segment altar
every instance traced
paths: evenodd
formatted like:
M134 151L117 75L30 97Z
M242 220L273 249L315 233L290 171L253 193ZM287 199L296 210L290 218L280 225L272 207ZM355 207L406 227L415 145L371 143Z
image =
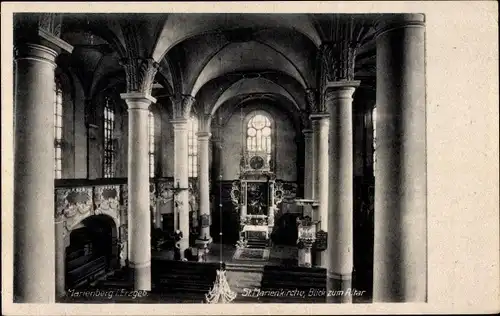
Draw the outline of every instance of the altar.
M259 239L263 239L266 241L270 240L269 239L269 230L268 226L260 225L244 225L242 231L243 236L245 240L251 239L254 238Z

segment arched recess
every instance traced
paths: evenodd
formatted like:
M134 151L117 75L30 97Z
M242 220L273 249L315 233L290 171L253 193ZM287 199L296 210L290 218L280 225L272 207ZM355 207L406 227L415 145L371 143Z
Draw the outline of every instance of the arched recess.
M266 80L277 85L289 93L302 110L306 108L306 98L305 91L301 85L294 79L284 73L276 72L270 72L259 75L248 73L231 73L214 79L208 82L201 88L196 96L195 95L197 110L207 114L211 113L214 105L223 93L237 82L242 80L259 78L264 81Z
M255 78L245 78L238 81L233 84L222 93L214 104L210 111L211 115L213 116L219 107L224 103L234 97L251 95L256 93L265 94L272 94L281 95L289 100L290 103L294 105L298 112L300 108L297 101L286 89L272 81L264 78L257 77Z
M300 112L292 102L287 98L280 94L262 93L255 93L251 94L243 94L235 96L221 104L217 109L210 117L210 123L216 116L219 120L221 125L225 125L232 116L238 114L241 108L249 105L262 104L266 105L267 107L281 112L292 122L293 126L297 133L301 133L302 123L302 119Z
M214 157L215 164L220 170L224 180L233 180L238 179L240 168L242 150L245 145L245 139L244 134L247 115L252 112L262 110L270 114L275 123L276 138L274 143L278 146L276 150L276 158L272 160L277 163L275 170L277 177L290 181L296 181L300 178L299 153L301 150L301 145L297 141L301 134L300 121L296 112L292 106L284 104L289 100L275 96L252 95L244 97L236 97L229 100L222 104L219 108L214 117L220 118L219 124L211 124L212 134L220 136L221 146L220 153L224 163L219 163L217 157Z
M65 238L65 267L66 273L65 278L66 284L66 288L72 288L113 270L119 268L120 243L119 242L119 220L107 214L96 214L84 218L80 221L74 224Z
M259 73L273 71L282 72L298 81L305 90L308 86L305 81L302 75L292 63L280 53L266 45L253 41L242 43L232 43L226 46L211 58L200 73L191 90L190 95L196 95L203 85L213 79L226 74L240 72Z
M317 31L308 15L300 14L289 14L277 16L272 14L219 14L169 14L161 32L158 38L152 55L155 60L161 60L164 55L168 53L170 49L179 43L187 39L198 35L227 30L242 29L285 28L294 30L306 36L317 47L321 45L321 40Z

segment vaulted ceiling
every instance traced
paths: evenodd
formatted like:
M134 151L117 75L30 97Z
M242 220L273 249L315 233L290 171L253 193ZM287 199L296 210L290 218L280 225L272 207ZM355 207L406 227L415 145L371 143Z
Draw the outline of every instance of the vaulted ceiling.
M174 94L191 95L196 99L196 111L213 115L219 108L250 98L274 102L297 113L305 109L305 90L318 88L318 50L323 42L330 40L336 30L333 15L317 14L178 14L66 14L63 19L62 39L74 46L72 55L61 55L59 64L78 78L87 98L91 98L110 85L124 84L125 74L120 62L122 58L133 56L154 59L160 65L156 78L154 93L165 96ZM373 85L375 78L375 46L372 26L365 22L356 63L356 77L364 84ZM359 20L367 21L367 16L359 16Z

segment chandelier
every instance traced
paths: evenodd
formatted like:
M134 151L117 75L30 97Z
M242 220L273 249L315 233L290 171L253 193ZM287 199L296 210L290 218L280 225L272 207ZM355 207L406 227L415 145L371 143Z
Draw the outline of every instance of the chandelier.
M235 299L237 295L236 293L232 291L228 283L226 276L226 272L224 268L221 268L221 270L217 270L217 275L216 280L212 289L209 293L205 295L207 303L211 304L224 303L229 303Z

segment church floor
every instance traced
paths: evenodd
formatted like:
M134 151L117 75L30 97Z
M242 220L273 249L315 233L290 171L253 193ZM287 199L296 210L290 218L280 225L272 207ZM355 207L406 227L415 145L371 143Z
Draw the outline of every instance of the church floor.
M234 255L237 250L233 245L212 244L206 262L224 262L226 266L226 274L228 283L232 291L236 292L237 296L232 303L326 303L321 298L281 297L267 297L254 294L264 288L269 275L266 271L268 267L297 267L297 248L290 246L274 246L268 249L266 258L249 256L239 260ZM88 289L79 291L68 291L67 296L59 302L64 303L94 303L101 304L108 303L161 304L178 303L203 303L205 295L194 295L150 292L115 290L102 290L98 288L89 287ZM173 260L174 252L165 250L152 253L152 257L168 260Z
M227 264L237 264L243 262L243 261L248 264L253 264L260 265L258 264L275 265L297 265L297 247L289 246L276 245L268 249L269 253L267 260L239 260L234 258L236 247L231 245L212 243L210 247L210 251L207 256L206 262L219 262L221 261ZM163 250L165 251L152 252L152 257L156 258L160 258L168 260L174 260L174 251Z

